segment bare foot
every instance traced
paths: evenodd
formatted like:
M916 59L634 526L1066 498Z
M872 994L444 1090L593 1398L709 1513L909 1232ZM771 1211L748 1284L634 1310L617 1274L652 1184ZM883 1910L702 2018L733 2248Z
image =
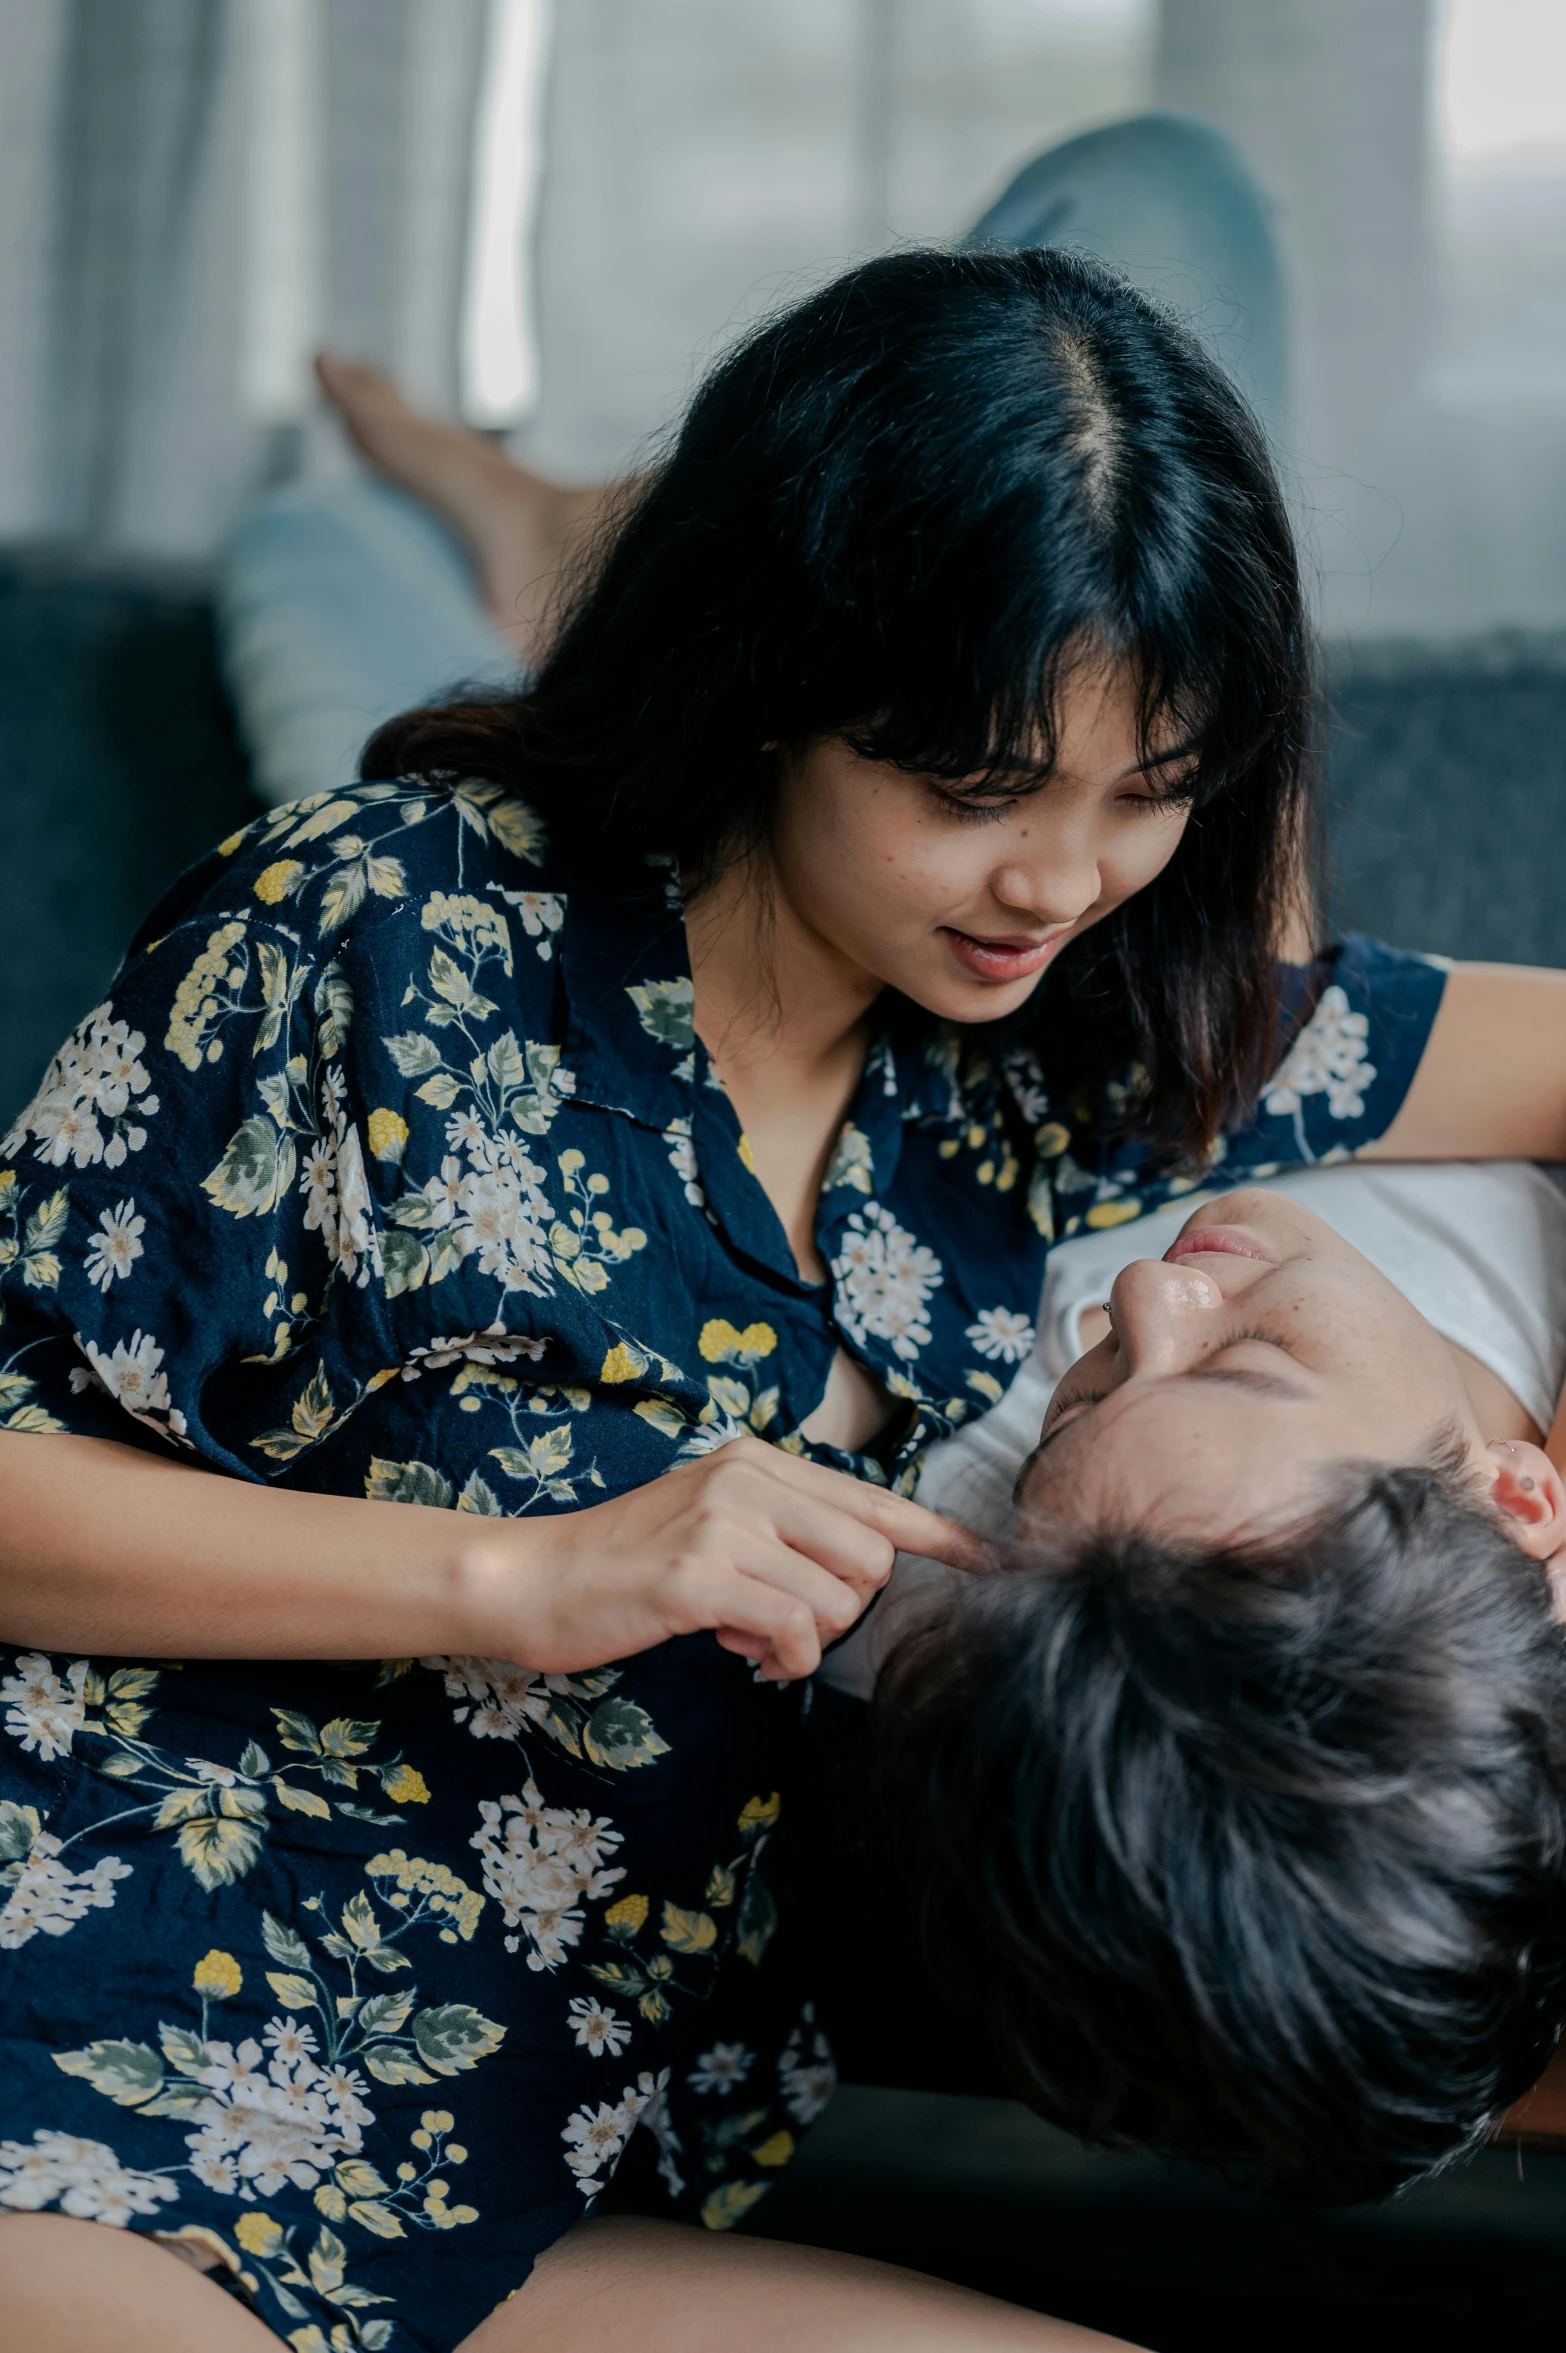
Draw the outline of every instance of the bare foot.
M454 527L471 550L486 604L497 625L530 663L542 650L552 595L571 534L598 512L606 495L601 489L568 490L522 468L484 437L414 409L389 375L369 365L321 353L316 360L317 379L364 458L379 472L424 501Z

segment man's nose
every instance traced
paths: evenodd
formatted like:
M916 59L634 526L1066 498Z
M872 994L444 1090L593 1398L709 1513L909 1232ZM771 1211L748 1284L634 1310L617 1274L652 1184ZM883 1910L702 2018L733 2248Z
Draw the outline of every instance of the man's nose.
M1187 1371L1197 1364L1213 1343L1215 1312L1224 1305L1223 1294L1211 1277L1184 1264L1148 1259L1135 1261L1121 1271L1113 1286L1110 1301L1111 1322L1129 1378L1136 1374L1160 1377Z

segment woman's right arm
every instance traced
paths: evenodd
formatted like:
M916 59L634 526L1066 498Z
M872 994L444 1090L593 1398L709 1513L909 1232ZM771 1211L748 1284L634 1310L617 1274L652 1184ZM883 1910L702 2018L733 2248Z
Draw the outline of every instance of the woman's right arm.
M455 1654L503 1657L541 1672L572 1672L606 1664L678 1635L710 1629L774 1680L807 1676L886 1578L898 1548L978 1567L984 1550L966 1531L911 1502L746 1438L608 1502L554 1517L501 1521L436 1508L276 1489L207 1472L103 1439L7 1431L0 1446L0 1640L19 1646L117 1656L373 1658Z

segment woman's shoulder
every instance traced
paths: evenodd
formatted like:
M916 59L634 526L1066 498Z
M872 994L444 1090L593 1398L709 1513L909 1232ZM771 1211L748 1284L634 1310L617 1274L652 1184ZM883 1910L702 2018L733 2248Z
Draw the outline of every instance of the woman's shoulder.
M235 833L181 877L141 926L126 965L198 934L213 945L273 935L286 944L291 965L302 974L372 964L384 989L401 965L441 978L443 939L498 958L526 991L526 975L536 967L541 1000L549 995L555 938L564 922L565 899L541 822L525 800L488 780L405 780L357 784L275 808Z

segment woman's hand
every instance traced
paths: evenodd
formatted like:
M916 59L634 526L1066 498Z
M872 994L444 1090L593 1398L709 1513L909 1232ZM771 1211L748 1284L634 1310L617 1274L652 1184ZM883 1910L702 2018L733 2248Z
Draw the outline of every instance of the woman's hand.
M899 1548L968 1569L985 1566L989 1549L968 1530L904 1498L749 1438L742 1438L611 1501L526 1527L528 1555L520 1575L513 1545L500 1535L471 1547L463 1561L468 1607L477 1624L494 1628L481 1647L542 1672L577 1672L643 1651L675 1636L712 1629L724 1646L758 1662L766 1680L795 1680L814 1672L825 1645L845 1632L887 1578Z

